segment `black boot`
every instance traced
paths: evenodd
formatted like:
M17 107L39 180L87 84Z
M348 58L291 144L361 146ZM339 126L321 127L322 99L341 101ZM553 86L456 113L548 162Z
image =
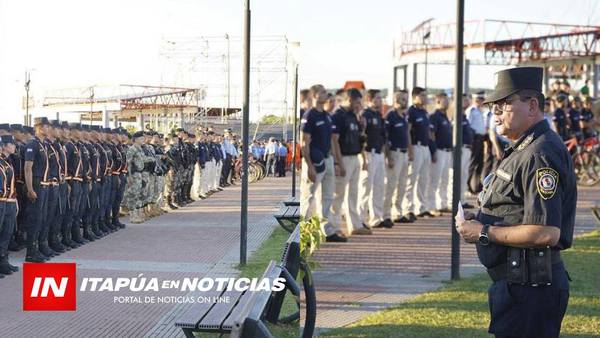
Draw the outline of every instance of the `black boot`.
M72 235L71 231L67 230L65 233L65 235L63 238L63 244L68 247L74 249L74 248L78 248L80 245L80 244L72 240Z
M11 274L14 272L18 272L19 270L20 269L16 266L10 264L8 260L8 255L6 252L4 255L0 256L0 273L7 274ZM9 271L8 273L4 271Z
M174 202L172 197L170 196L168 197L167 198L167 205L169 209L174 210L178 209L178 205L177 207L173 202Z
M88 243L89 241L82 237L80 229L80 226L77 224L73 225L72 224L71 232L72 236L72 240L77 243L81 245Z
M100 230L98 223L94 223L91 227L92 231L97 238L101 238L101 237L105 236L105 233Z
M34 240L32 239L28 239L26 256L25 261L27 262L38 263L42 263L46 261L45 257L40 253Z
M40 241L39 246L39 250L44 256L49 257L53 257L57 255L57 253L50 248L47 240L43 241Z
M99 223L99 228L103 233L108 234L111 232L113 232L107 227L106 226L104 220L101 220Z
M113 225L114 225L120 228L121 229L123 229L127 226L124 223L120 222L120 221L118 217L114 217L116 218L113 218Z
M58 236L57 234L53 234L49 240L49 247L54 251L60 254L66 252L66 248L62 245L58 238Z
M13 238L12 238L9 243L8 250L11 251L15 252L20 250L21 249L19 245L15 239Z
M91 242L92 241L94 241L99 238L92 232L91 227L89 224L87 224L83 226L83 238Z

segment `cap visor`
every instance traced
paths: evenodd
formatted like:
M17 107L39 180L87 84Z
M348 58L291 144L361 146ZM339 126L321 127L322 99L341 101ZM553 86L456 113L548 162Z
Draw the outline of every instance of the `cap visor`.
M519 89L509 88L504 89L496 90L489 94L484 102L483 101L484 104L491 103L501 100L519 91Z

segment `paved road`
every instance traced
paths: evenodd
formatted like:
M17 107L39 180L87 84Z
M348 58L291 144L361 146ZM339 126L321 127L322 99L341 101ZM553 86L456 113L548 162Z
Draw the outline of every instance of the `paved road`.
M77 262L78 290L83 277L136 277L143 272L143 277L173 280L188 277L219 277L234 276L239 272L234 268L239 259L239 230L240 186L233 186L204 200L141 224L128 224L127 228L55 258L51 262ZM129 290L111 293L78 292L76 312L22 312L22 272L0 280L0 332L2 337L114 337L169 336L180 335L180 331L172 327L173 316L183 308L173 303L151 304L122 304L114 302L114 296L186 296L181 291L165 291L133 294ZM283 179L269 178L249 186L249 223L248 246L251 252L257 249L264 239L268 238L275 225L272 215L280 201L289 196L291 177ZM21 264L24 255L23 251L18 253L11 253L11 262Z
M317 328L321 330L348 325L372 313L408 300L417 295L442 286L442 282L449 279L450 253L450 214L441 217L430 219L419 219L416 223L397 225L391 229L376 229L372 236L353 236L348 243L325 243L314 256L321 266L314 274L318 303ZM600 188L579 188L578 209L576 220L576 235L586 232L599 226L590 211L590 207L600 200ZM461 276L467 276L484 270L478 262L474 246L461 243Z

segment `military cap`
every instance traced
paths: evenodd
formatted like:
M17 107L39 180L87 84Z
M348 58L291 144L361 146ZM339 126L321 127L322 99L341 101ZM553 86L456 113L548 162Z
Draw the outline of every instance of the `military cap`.
M10 124L6 123L2 123L1 125L0 123L0 130L3 130L10 131Z
M82 129L82 125L79 123L75 122L71 122L69 123L68 124L68 128L72 130L80 130Z
M84 124L81 125L81 130L86 131L90 131L91 129L90 125Z
M115 128L110 131L114 134L120 134L122 133L122 129L120 128Z
M30 134L34 134L34 128L30 126L23 126L23 131Z
M22 125L20 124L11 124L10 127L11 131L18 131L23 132L24 130Z
M101 127L97 125L92 125L91 127L90 125L90 130L93 131L99 132L101 131Z
M60 128L61 126L61 124L59 120L55 119L51 120L50 119L50 124L53 128L54 127Z
M70 128L69 123L70 122L64 121L61 123L61 127L64 129L68 129Z
M50 125L50 123L47 117L37 117L35 118L34 119L34 126L41 125Z
M0 137L0 142L4 144L12 143L13 145L15 142L14 137L11 135L3 135L1 136Z
M494 90L483 103L491 103L501 100L522 90L533 90L542 93L543 71L542 67L518 67L500 71L495 74L496 81Z
M179 132L183 132L186 131L182 128L177 128L176 131Z
M101 132L106 133L110 133L108 134L112 133L112 129L107 127L103 128L102 128Z
M134 133L132 137L133 139L137 139L137 138L145 136L143 131L138 131Z

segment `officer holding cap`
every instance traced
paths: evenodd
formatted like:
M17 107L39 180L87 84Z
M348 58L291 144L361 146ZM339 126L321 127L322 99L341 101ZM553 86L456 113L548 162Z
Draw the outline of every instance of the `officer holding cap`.
M457 222L457 231L467 242L476 244L478 255L493 282L489 290L491 321L488 331L499 337L517 336L530 337L558 337L569 297L568 275L559 253L572 245L577 195L576 182L571 158L559 135L551 131L543 116L544 97L542 91L543 69L535 67L521 67L498 72L495 90L487 99L491 106L498 133L514 141L505 151L497 170L485 178L483 190L479 196L480 209L475 219Z

